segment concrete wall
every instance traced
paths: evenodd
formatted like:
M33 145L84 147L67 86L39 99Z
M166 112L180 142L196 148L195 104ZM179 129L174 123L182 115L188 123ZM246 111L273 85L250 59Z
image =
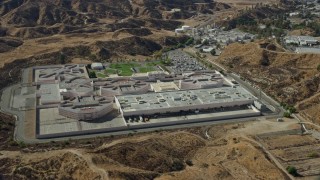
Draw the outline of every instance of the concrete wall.
M109 104L104 107L97 107L93 109L89 109L91 110L87 112L85 110L77 109L73 109L69 107L59 107L59 115L78 120L93 120L103 116L109 113L113 110L113 104Z
M70 136L94 134L102 133L115 132L131 130L149 128L160 127L174 125L193 123L203 122L207 121L228 120L226 119L241 118L259 116L260 112L255 110L250 113L236 114L236 113L228 115L217 116L213 117L207 117L201 118L197 117L186 119L188 120L183 120L181 115L181 119L177 119L177 121L169 121L157 123L149 123L141 124L137 125L131 124L128 126L115 127L111 128L106 128L90 130L78 131L74 132L70 132L51 134L47 134L43 135L37 134L36 137L38 139L45 139L63 137Z

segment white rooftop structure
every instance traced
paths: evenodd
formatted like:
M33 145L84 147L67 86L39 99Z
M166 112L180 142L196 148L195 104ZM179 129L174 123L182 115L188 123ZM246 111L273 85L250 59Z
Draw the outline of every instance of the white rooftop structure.
M306 47L297 47L295 50L296 53L307 53L316 54L320 54L320 48Z
M314 45L318 43L319 41L315 38L311 36L286 36L284 39L286 44L290 44L294 43L292 44L303 45Z
M95 70L100 70L104 69L104 67L102 63L92 63L91 66L92 69Z
M215 49L212 47L206 47L208 48L203 48L203 52L209 53L213 50Z
M140 95L134 95L116 96L116 103L121 112L123 116L146 115L173 113L184 111L205 110L212 108L231 107L235 106L248 105L253 105L255 98L251 94L241 87L238 86L234 87L224 87L209 89L190 90L184 91L173 91L157 93L152 93Z

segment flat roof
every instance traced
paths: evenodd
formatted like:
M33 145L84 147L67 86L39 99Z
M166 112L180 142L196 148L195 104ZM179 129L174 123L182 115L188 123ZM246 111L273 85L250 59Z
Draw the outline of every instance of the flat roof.
M159 83L154 83L150 85L153 87L153 88L155 92L159 92L171 90L179 90L178 86L173 82L157 82Z
M295 51L298 53L309 53L320 54L320 48L305 47L297 47Z
M41 96L41 101L59 101L61 99L60 96L60 92L58 84L42 84L39 89L38 92Z
M153 93L138 95L125 95L116 97L120 103L121 107L124 112L140 110L146 110L159 109L173 107L179 107L197 105L218 103L231 102L249 100L254 100L255 98L248 92L240 86L234 87L226 87L207 89L192 90L182 91L173 91L157 93Z

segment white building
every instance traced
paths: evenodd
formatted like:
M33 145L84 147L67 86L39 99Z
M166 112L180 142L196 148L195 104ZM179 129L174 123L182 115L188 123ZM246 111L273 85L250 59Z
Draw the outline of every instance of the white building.
M222 88L206 89L195 90L177 91L172 91L157 93L151 93L140 95L136 95L116 96L115 101L117 106L124 117L133 116L164 114L176 113L186 111L198 111L211 109L218 108L240 106L249 106L253 105L254 101L254 97L249 93L241 87L220 87Z
M92 63L91 65L91 69L96 70L103 70L104 68L103 64L101 63Z
M184 25L183 27L182 25L182 28L185 32L186 31L193 29L189 26Z
M306 47L297 47L295 50L296 53L305 53L316 54L320 54L320 48Z
M209 53L213 50L215 49L212 47L207 47L202 49L204 51L202 52Z
M177 8L173 8L172 10L171 8L171 12L174 12L172 13L177 12L181 12L181 9Z
M180 28L175 29L175 33L177 34L184 33L190 30L191 30L193 29L189 26L185 25Z
M309 36L286 36L284 39L286 44L295 44L303 46L310 45L314 45L318 43L319 42L316 38Z
M289 15L290 17L299 15L301 13L297 12L291 12L293 13L289 13Z
M179 29L175 29L175 33L177 34L184 33L184 30L181 28L177 28Z
M318 40L316 38L309 36L299 36L300 45L314 45L318 43Z

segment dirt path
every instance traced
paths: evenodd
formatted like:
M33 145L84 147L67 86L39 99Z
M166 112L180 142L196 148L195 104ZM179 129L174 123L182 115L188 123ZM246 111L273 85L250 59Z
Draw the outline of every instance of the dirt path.
M292 180L296 179L295 178L287 172L287 171L277 159L278 158L274 157L272 153L259 142L247 137L248 136L245 136L241 135L240 137L250 142L251 143L258 145L263 151L277 167L285 174L286 174L286 176Z
M103 169L96 166L92 161L91 157L87 155L84 155L82 151L74 149L69 149L71 150L67 150L67 151L77 155L85 160L88 164L88 165L90 168L101 176L101 179L106 180L110 179L109 178L108 173Z

